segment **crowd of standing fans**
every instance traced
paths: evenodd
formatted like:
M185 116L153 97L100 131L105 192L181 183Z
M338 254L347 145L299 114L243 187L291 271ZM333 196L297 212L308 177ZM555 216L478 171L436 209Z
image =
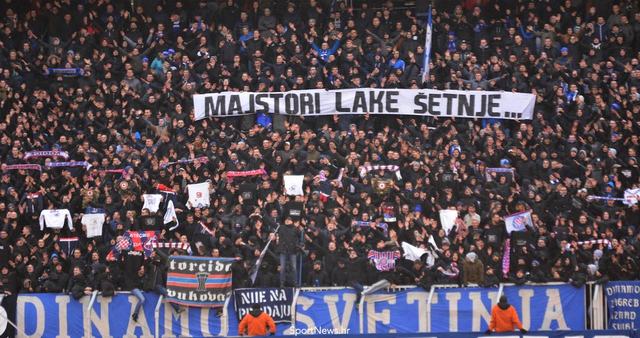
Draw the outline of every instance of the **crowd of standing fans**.
M392 284L417 284L425 287L437 283L493 285L503 282L573 282L638 279L640 209L614 200L593 200L587 196L621 197L624 191L639 185L640 111L640 9L637 0L583 0L446 0L433 2L433 40L429 64L424 65L425 16L397 1L169 0L90 0L22 1L0 0L0 283L4 293L73 292L78 298L93 291L152 290L163 284L167 254L188 254L177 249L151 255L123 254L107 259L126 231L157 230L160 241L189 243L192 256L239 257L233 267L233 287L296 285L311 286L366 286L384 278ZM305 117L260 114L193 121L192 95L199 93L353 88L357 87L480 90L533 93L537 96L533 120L459 119L401 116L345 115ZM390 271L379 271L368 257L369 250L401 252L402 242L432 250L434 256L415 261L399 257ZM143 209L143 195L173 190L176 217L165 227L162 213ZM101 236L89 238L80 218L90 208L105 209L106 219ZM187 184L209 182L210 208L193 208L187 204ZM504 216L532 209L533 227L509 235L505 230ZM42 225L41 212L48 209L68 210L71 217L60 229ZM303 196L286 196L283 190L284 174L305 175ZM437 217L440 209L458 209L460 217L447 235ZM29 151L66 151L68 159L24 156ZM362 165L398 165L401 176L390 170L373 170L361 176ZM263 169L267 174L229 179L226 172ZM268 239L273 239L254 281L249 277ZM87 161L86 166L47 166L51 161ZM486 175L486 168L513 168L512 175ZM381 192L371 181L388 178L392 185ZM422 82L423 67L430 68L429 80ZM18 164L41 164L41 170L23 167Z

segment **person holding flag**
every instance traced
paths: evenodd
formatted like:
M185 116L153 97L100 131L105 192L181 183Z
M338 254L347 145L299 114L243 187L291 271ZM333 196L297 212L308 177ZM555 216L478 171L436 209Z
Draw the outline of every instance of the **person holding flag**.
M428 9L427 17L427 21L425 29L425 37L424 58L424 62L422 76L422 82L424 83L429 81L430 67L429 68L431 50L433 25L432 24L432 9L431 4Z
M514 231L518 232L519 231L525 231L527 227L534 229L534 224L531 215L531 210L526 210L528 211L524 211L509 215L505 217L505 224L506 230L510 235Z

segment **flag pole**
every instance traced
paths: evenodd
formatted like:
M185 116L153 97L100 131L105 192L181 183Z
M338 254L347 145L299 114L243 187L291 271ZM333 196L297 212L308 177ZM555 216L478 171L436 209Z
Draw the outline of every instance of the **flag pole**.
M428 82L430 69L429 68L431 50L432 42L432 5L430 4L428 8L426 28L425 29L425 38L423 70L422 75L422 83Z
M269 239L267 243L261 253L253 268L250 276L252 284L252 286L255 282L256 277L263 259L272 241L272 237L271 235L275 235L278 231L280 227L280 223L277 227L272 234L270 234Z

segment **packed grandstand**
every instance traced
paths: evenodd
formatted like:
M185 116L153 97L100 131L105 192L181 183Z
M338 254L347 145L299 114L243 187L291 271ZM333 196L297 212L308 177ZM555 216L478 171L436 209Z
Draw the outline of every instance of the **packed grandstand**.
M433 1L430 54L425 57L427 15L399 1L118 1L100 0L18 1L2 0L0 30L0 216L0 286L5 294L68 292L77 300L99 290L105 297L117 291L155 291L166 294L167 255L239 258L231 263L232 287L333 286L361 287L386 281L386 285L417 285L428 290L433 284L496 286L501 283L567 282L573 284L639 279L640 231L638 150L640 146L640 10L638 1L507 1L489 0ZM310 116L258 113L238 116L213 116L196 121L193 95L229 92L285 92L295 90L336 90L353 88L460 90L530 93L536 95L532 119L456 118L394 114L341 114Z

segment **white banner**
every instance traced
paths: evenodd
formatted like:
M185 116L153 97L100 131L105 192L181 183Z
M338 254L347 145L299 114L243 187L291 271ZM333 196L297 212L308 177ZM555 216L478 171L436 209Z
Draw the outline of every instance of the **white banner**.
M637 204L640 199L640 188L636 188L638 189L629 189L625 190L624 195L624 201L623 203L629 207L634 205Z
M283 178L286 195L304 195L303 189L303 185L304 175L284 175Z
M445 231L447 236L454 226L458 217L458 211L456 210L447 209L443 209L439 211L439 215L442 227Z
M426 249L420 248L412 245L406 242L402 242L401 245L402 248L404 253L403 256L404 257L409 260L414 261L420 260L422 255L423 255L428 252L427 251Z
M86 226L86 234L87 238L90 238L102 236L102 232L104 221L105 223L106 215L103 213L98 213L94 214L83 214L81 221L82 225Z
M145 208L149 210L150 212L154 213L158 211L163 196L159 194L143 194L143 199L144 203L142 208L145 209Z
M179 221L178 221L173 201L169 200L164 217L163 218L163 222L165 225L172 222L175 218L176 223L174 226L169 229L171 231L175 229L179 226Z
M417 89L382 89L360 88L330 91L312 90L261 93L255 92L231 92L200 94L193 95L195 115L196 120L212 117L224 117L246 115L261 112L302 116L344 114L376 114L471 118L492 118L516 120L527 120L532 118L535 102L535 94L494 91L472 91Z
M204 183L191 184L187 185L188 193L188 203L189 208L204 208L210 206L209 182L202 182Z

